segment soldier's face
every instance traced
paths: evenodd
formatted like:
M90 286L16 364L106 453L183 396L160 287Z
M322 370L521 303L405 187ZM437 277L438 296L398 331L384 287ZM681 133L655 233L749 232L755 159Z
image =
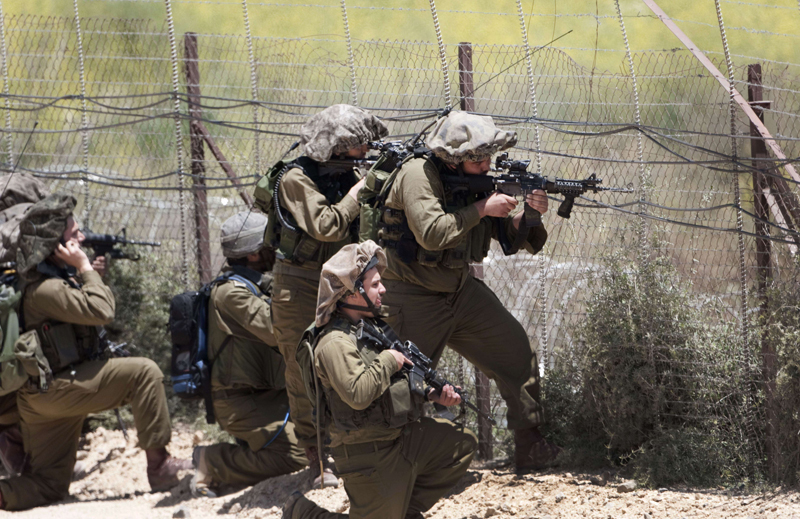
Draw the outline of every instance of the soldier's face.
M473 161L465 161L461 163L462 171L466 174L471 174L475 175L486 174L490 170L491 164L491 157L479 162Z
M381 281L381 277L376 267L372 268L364 274L362 280L365 292L370 300L376 307L380 308L382 301L382 296L387 292ZM354 293L345 298L345 302L357 306L364 306L365 302L360 293ZM365 312L357 312L361 315L367 317L372 313L364 311Z
M72 216L68 216L67 222L65 230L62 236L63 243L66 243L71 240L73 240L80 244L85 240L85 237L81 231L79 225Z
M347 151L346 156L349 158L361 159L365 158L368 152L368 145L366 144L360 145L362 146L352 148Z

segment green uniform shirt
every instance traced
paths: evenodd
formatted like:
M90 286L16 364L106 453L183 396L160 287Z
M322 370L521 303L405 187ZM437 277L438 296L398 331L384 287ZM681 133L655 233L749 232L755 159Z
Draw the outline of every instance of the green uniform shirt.
M407 222L419 245L425 249L435 251L452 248L463 240L473 240L480 226L486 226L494 232L492 221L487 217L481 219L477 208L472 204L450 213L445 212L445 189L436 166L431 162L424 159L412 159L403 166L390 190L386 202L387 206L404 212ZM387 247L388 268L383 276L387 279L399 280L419 285L436 292L455 292L461 287L469 272L468 264L464 264L463 268L433 267L424 266L414 261L408 264L401 262L393 248ZM525 249L534 254L543 248L547 235L544 225L530 229L528 239L524 244ZM517 232L510 216L505 219L507 237L513 242ZM474 248L470 242L466 249Z
M333 330L319 338L315 351L315 363L318 376L323 386L333 389L343 402L356 410L364 410L391 386L391 378L398 370L397 361L389 351L381 351L370 365L365 365L351 336L339 330ZM331 448L344 444L353 444L374 441L393 440L399 436L403 429L384 426L368 426L352 431L342 431L332 424L330 428Z
M271 288L272 273L265 273L262 278L261 285L262 295L256 297L241 281L229 280L214 287L210 295L208 341L210 357L214 360L212 375L212 386L214 390L251 388L265 390L285 387L284 374L285 364L276 349L277 345L273 332L270 304L267 298ZM220 349L228 337L227 344L220 355Z
M23 306L25 325L28 330L33 329L48 321L57 321L80 325L92 326L105 325L113 321L115 313L115 300L111 289L104 284L99 274L94 269L79 275L83 285L79 288L73 288L65 279L51 277L39 279L27 287L23 299Z
M332 243L339 242L349 237L351 224L359 214L359 205L352 197L346 194L339 202L331 204L319 190L315 182L299 169L295 168L286 172L282 177L279 188L280 203L282 210L287 211L293 216L299 228L313 238L321 242ZM284 259L278 262L285 263ZM285 262L295 266L291 262ZM324 262L326 258L320 260Z

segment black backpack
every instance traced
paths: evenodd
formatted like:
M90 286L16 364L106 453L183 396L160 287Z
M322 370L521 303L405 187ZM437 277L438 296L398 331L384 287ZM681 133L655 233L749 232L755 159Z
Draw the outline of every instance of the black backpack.
M216 423L211 393L211 376L214 359L210 359L208 353L208 309L211 291L217 284L230 280L242 282L256 296L260 294L260 290L253 282L234 272L228 272L204 286L198 291L184 292L173 297L170 304L169 328L172 341L171 376L174 393L182 399L190 400L205 399L206 419L209 424ZM230 340L228 336L216 356L220 355Z

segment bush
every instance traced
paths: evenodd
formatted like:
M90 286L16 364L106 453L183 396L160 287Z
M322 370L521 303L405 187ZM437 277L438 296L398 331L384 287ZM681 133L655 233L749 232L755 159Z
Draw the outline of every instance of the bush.
M701 304L688 283L682 281L668 258L660 255L641 264L616 255L606 258L603 267L593 274L584 317L575 331L579 342L569 361L548 373L542 384L550 438L565 447L564 462L586 468L597 468L609 464L623 466L643 484L658 486L681 482L696 485L717 483L734 466L741 461L728 439L741 432L736 419L720 421L710 404L726 395L740 367L726 350L731 348L731 330L725 326L711 326L714 305L706 301ZM735 417L741 410L741 398L725 399ZM732 364L721 363L720 358L727 358Z

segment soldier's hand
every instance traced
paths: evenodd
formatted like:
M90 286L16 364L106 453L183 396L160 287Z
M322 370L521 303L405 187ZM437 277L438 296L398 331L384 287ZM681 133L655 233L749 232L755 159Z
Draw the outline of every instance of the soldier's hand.
M539 213L544 214L548 211L549 200L546 194L543 190L536 190L526 196L526 203L532 208L538 211Z
M447 385L439 392L434 390L429 393L428 398L431 402L437 403L444 406L451 406L461 404L461 397L452 385Z
M515 198L498 192L494 192L489 197L474 203L481 217L487 216L496 217L505 217L519 204Z
M398 371L405 365L413 366L413 363L401 353L395 350L390 349L386 351L388 351L393 355L397 363Z
M99 255L93 260L91 264L93 269L99 273L101 277L105 276L107 272L108 264L105 255Z
M79 244L76 240L68 240L65 245L59 244L54 252L55 257L66 264L75 268L81 273L91 270L93 270L92 266L87 256Z
M363 177L349 190L348 195L351 196L358 203L358 195L360 191L363 187L365 183L366 177Z

